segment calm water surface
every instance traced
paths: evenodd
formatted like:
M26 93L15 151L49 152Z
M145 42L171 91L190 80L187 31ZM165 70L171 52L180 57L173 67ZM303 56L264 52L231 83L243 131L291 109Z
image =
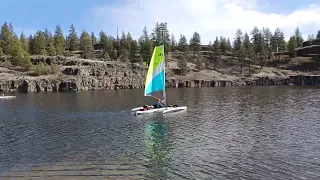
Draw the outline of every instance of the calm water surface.
M97 91L66 93L38 93L16 94L16 99L0 100L0 179L12 179L40 177L40 179L104 179L108 177L138 179L320 179L320 88L316 87L251 87L168 89L167 93L169 104L188 105L187 112L164 115L133 116L129 110L140 105L154 103L153 98L143 97L143 90Z

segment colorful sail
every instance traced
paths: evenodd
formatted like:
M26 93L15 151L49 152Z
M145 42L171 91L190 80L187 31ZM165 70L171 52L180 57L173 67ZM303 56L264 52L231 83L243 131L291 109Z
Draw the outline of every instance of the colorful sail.
M162 46L156 46L154 49L152 57L150 63L148 71L146 78L145 89L145 96L151 96L159 99L165 102L165 62L164 49L164 45L160 45Z

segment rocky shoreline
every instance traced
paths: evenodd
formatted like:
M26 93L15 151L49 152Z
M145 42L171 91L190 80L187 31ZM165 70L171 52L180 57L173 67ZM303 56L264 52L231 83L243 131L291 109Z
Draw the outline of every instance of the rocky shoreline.
M11 80L0 81L0 91L5 92L38 92L45 91L49 92L66 91L99 90L104 89L135 89L144 88L144 83L143 79L140 80L133 83L129 81L121 81L117 78L109 78L101 79L100 81L94 78L82 77L71 77L67 78L57 77L58 78L50 77L37 78L22 78ZM248 79L243 81L235 82L237 81L215 80L180 80L174 79L166 80L166 88L180 88L203 87L220 87L243 86L264 86L287 85L320 85L320 76L316 75L312 75L306 76L301 75L299 76L291 76L287 78L272 79L268 77L262 77L254 79Z
M26 73L18 72L2 67L0 69L0 92L37 92L46 91L50 92L65 91L78 91L108 89L131 89L144 88L146 70L146 66L139 64L134 64L115 62L109 62L71 58L59 57L51 58L33 58L33 64L44 62L50 65L53 60L59 65L59 73L50 75L36 76L32 76ZM264 68L258 73L247 76L233 75L214 70L204 70L200 72L193 71L191 64L189 72L186 76L179 75L175 62L170 62L166 70L166 88L201 87L219 87L242 86L263 86L286 85L320 85L320 75L303 72L299 72L288 70L284 70L270 67ZM226 72L227 70L222 71Z

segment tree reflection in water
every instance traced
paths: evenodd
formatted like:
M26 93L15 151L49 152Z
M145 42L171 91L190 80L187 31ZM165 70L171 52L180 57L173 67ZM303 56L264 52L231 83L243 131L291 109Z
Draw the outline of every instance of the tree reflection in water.
M149 120L146 124L145 128L146 138L146 142L148 158L148 168L150 168L149 174L149 178L154 179L158 179L167 178L166 175L166 170L169 164L170 160L168 156L167 156L169 149L169 143L167 133L168 131L167 126L163 119L154 118Z

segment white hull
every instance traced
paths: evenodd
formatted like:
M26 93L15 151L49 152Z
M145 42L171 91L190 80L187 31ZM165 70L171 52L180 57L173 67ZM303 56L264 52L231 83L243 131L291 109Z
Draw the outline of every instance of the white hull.
M184 110L188 109L187 108L187 106L182 106L180 107L172 107L169 109L164 110L163 113L163 114L176 112Z
M141 111L139 110L143 107L139 108L135 108L131 110L137 110L133 113L136 115L145 114L149 114L162 112L163 114L176 112L184 110L185 110L188 108L185 106L180 107L176 106L167 106L169 107L159 108L151 109L143 111ZM152 105L151 107L153 107Z
M16 98L16 96L0 96L0 99L9 99Z

